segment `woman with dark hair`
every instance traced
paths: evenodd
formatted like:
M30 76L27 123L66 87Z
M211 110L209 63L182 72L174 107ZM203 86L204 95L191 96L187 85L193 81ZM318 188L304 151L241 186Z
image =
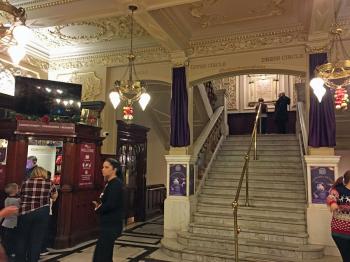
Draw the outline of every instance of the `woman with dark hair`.
M350 262L350 170L347 170L343 176L338 178L332 187L329 195L327 198L327 203L330 209L333 214L331 225L332 237L336 244L342 256L343 262Z
M116 159L108 158L103 162L102 174L107 182L105 187L100 196L100 201L93 201L95 208L95 212L100 216L100 231L93 257L93 262L113 262L113 254L114 242L121 233L123 228L123 183L117 176L117 172L120 167L119 163Z

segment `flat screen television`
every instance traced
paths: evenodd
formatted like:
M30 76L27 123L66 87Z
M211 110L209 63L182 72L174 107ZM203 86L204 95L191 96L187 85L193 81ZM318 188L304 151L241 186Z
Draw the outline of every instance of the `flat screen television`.
M78 84L67 83L54 81L31 78L15 76L15 83L14 110L18 113L37 116L52 115L66 117L71 117L75 115L80 115L81 111L81 94L82 86Z

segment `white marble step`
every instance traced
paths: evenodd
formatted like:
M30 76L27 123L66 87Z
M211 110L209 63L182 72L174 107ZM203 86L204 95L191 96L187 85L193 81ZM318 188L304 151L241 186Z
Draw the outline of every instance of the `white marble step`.
M250 188L249 192L249 196L252 198L266 197L266 198L270 197L274 199L280 197L278 196L282 196L285 198L304 200L305 200L306 196L305 195L305 191L301 190L296 191L292 189L279 190L268 188ZM232 187L221 187L219 191L217 187L215 187L205 186L202 190L202 195L209 196L224 195L228 197L232 197L234 196L236 192L232 191ZM245 187L244 190L240 193L245 194Z
M249 172L249 179L252 183L256 180L258 180L265 181L269 183L276 182L276 181L285 183L286 182L304 182L304 177L300 174L281 173L277 174L269 174L267 175L263 173L255 173ZM241 177L241 172L236 173L228 172L217 172L219 173L210 172L208 175L208 179L225 180L237 180Z
M277 168L288 169L300 169L302 168L301 163L300 161L295 162L291 161L285 162L279 161L273 160L275 161L252 160L250 160L249 164L249 168L269 168L272 166ZM244 161L223 161L218 159L213 163L213 168L220 167L240 167L242 168L244 164Z
M271 140L261 139L258 137L257 141L257 145L260 146L270 145L271 146L279 146L290 145L299 146L298 140L295 139L291 140ZM238 139L240 138L236 139L225 140L222 145L229 145L233 146L240 145L250 145L251 141L250 140L242 139Z
M241 230L238 236L247 239L268 241L281 242L300 244L308 244L308 234L304 232L281 232L277 230L266 229L264 228L260 229L251 227L252 228L244 228L239 224ZM220 238L220 236L230 237L234 237L234 231L232 226L225 226L213 224L190 223L189 228L190 233L206 235L212 235L216 237Z
M306 224L304 219L285 219L268 217L256 216L244 216L238 215L238 223L243 230L248 229L252 229L267 230L285 232L294 232L305 233L306 228ZM234 219L233 215L220 215L216 214L199 212L198 211L193 214L194 218L194 223L218 225L227 226L234 226Z
M296 166L287 168L287 169L282 166L278 166L274 165L273 167L265 166L258 167L252 166L249 167L249 172L254 173L259 173L261 172L267 175L272 173L276 174L277 173L288 173L293 174L297 173L301 174L303 172L302 171L301 167ZM219 167L215 166L210 170L213 172L231 172L235 173L240 172L242 171L243 165L241 167L239 166L235 166L229 167L221 166Z
M299 147L299 145L287 145L281 144L280 146L272 145L264 145L258 146L258 150L262 151L275 150L282 150L280 149L289 150L300 150ZM225 144L225 143L221 146L220 150L226 151L229 150L248 151L248 146L246 145L233 145Z
M284 208L263 207L259 207L253 206L247 207L243 205L239 207L238 211L238 215L243 216L248 216L255 215L263 217L267 217L285 219L304 219L306 218L305 214L305 210L303 208L293 209L284 207ZM202 203L197 203L197 211L202 212L211 213L221 215L232 215L233 211L232 209L232 205L214 205Z
M267 241L256 241L249 239L239 238L239 250L242 258L246 257L250 254L253 255L271 255L282 258L294 259L296 258L300 259L321 258L323 255L323 246L305 245ZM229 254L234 252L234 241L232 237L227 237L215 238L214 236L208 235L195 234L186 232L182 232L178 234L178 242L183 245L189 247L213 250L217 252Z
M266 178L262 176L258 177L252 177L255 179L250 178L249 188L253 189L258 188L283 189L297 188L304 189L304 185L303 180L290 180L282 181L282 179L279 181L271 181L271 179ZM231 187L233 192L235 193L237 189L239 181L239 177L234 177L236 178L226 179L222 179L210 178L205 180L205 186L216 187ZM243 182L243 188L245 188L245 179Z
M279 161L283 162L284 161L300 163L300 157L299 155L293 156L273 155L265 155L259 154L258 157L258 161ZM217 161L239 161L243 162L245 160L244 155L245 154L239 155L222 155L218 154L216 158ZM251 160L254 161L252 157L254 155L251 155Z
M266 148L258 148L257 152L258 156L262 155L267 156L296 156L300 157L300 149L289 150L275 149L271 149L267 150ZM247 153L247 148L239 149L239 151L236 147L235 149L231 149L227 148L228 149L220 149L218 156L243 156ZM253 156L253 150L250 154L250 156Z
M273 198L258 197L260 198L250 198L249 201L252 206L261 207L271 206L272 207L284 207L287 205L292 208L305 208L306 206L305 200L294 199L277 197L272 199ZM199 203L209 204L228 205L232 204L233 200L234 197L227 197L224 195L219 195L215 196L211 195L210 196L206 195L201 195L197 198ZM244 205L245 201L244 197L245 198L243 193L241 193L241 198L240 196L239 203L240 205Z
M259 135L257 136L257 140L274 141L280 141L297 140L297 138L295 134L267 134L265 135ZM232 136L228 136L225 141L236 141L238 140L243 141L247 140L250 141L251 137L250 135L230 135Z

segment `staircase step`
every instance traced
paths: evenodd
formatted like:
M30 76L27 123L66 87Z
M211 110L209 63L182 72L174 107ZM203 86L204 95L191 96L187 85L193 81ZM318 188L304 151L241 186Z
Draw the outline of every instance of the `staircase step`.
M251 182L256 180L267 181L270 183L273 182L281 182L283 183L296 181L294 182L304 182L304 177L300 174L288 174L283 173L275 174L271 174L267 175L259 173L253 173L249 172L249 179ZM237 180L241 177L241 172L237 173L229 172L221 172L217 173L211 172L208 174L208 178L211 179L222 180L220 179L227 180Z
M250 188L249 192L249 196L253 198L265 197L269 197L274 196L273 198L280 196L278 195L283 195L283 197L287 198L305 200L305 191L298 189L297 191L292 189L282 189L284 190L278 189L279 190L268 188ZM219 191L217 187L207 186L206 186L201 191L202 195L207 195L205 196L214 195L224 195L228 197L233 197L236 192L232 190L232 187L221 187ZM245 194L245 187L243 191L242 189L242 194Z
M299 155L295 156L291 156L275 155L274 156L268 155L260 155L262 154L258 155L258 161L270 161L281 162L286 161L291 162L295 162L299 163L300 161L300 157ZM222 155L218 154L216 158L217 161L244 161L244 154L240 155ZM255 161L257 160L253 160L251 161Z
M296 156L300 157L300 150L282 150L272 149L268 150L264 148L265 149L258 149L257 151L257 155L260 156L262 155L267 156ZM218 156L242 156L242 157L246 154L247 150L247 148L238 150L237 148L233 149L228 149L228 148L224 150L220 149ZM254 153L252 151L250 155L253 156Z
M239 226L243 229L257 229L262 230L262 229L274 231L285 232L294 232L305 233L306 228L306 224L304 219L285 219L268 217L252 216L244 216L238 215L238 222ZM198 211L193 214L195 224L200 223L233 227L234 223L234 219L233 215L221 215L208 213L198 212Z
M290 199L278 197L272 199L270 198L266 198L260 197L255 199L250 197L249 201L252 206L261 207L271 206L272 207L284 207L287 205L292 208L305 208L306 206L305 200L294 199ZM199 203L210 204L227 205L231 205L233 201L233 196L229 198L225 196L219 195L209 195L211 196L205 195L201 195L197 198ZM239 202L240 205L244 205L245 201L244 196L242 193Z
M279 145L281 146L273 145L266 145L262 146L259 146L258 150L264 151L273 150L278 150L283 148L285 150L293 150L297 151L300 150L299 147L299 145ZM225 143L221 146L220 150L224 150L222 151L229 150L241 150L246 151L248 150L248 146L246 145L234 145L225 144Z
M287 169L282 166L275 166L275 165L272 167L264 166L258 167L250 166L249 168L249 172L256 173L262 173L267 175L271 173L289 173L293 174L297 173L301 174L302 170L300 166L292 167L290 167ZM243 167L244 166L238 167L240 166L234 167L218 167L214 166L211 171L216 172L241 172Z
M298 187L304 189L304 183L302 180L298 180L282 181L272 181L272 180L262 176L258 177L254 177L254 179L250 178L249 188L253 189L257 188L274 189L287 189L294 188ZM219 187L221 190L221 187L230 187L232 188L232 192L235 193L237 189L239 181L239 178L237 177L229 179L218 179L212 178L209 176L210 178L206 179L205 182L205 186L215 187ZM245 179L243 182L243 188L245 188Z
M289 219L305 219L305 210L301 209L282 208L264 207L247 207L243 205L239 207L238 212L239 215L245 216L258 215L264 217L268 217L284 219L284 218ZM232 215L233 211L232 209L232 205L214 205L202 203L197 203L197 211L202 212L226 215Z
M307 244L308 238L308 234L303 232L291 232L287 233L287 232L274 231L270 229L269 230L259 229L251 229L245 228L239 225L241 230L239 236L246 239L259 240L267 241L284 242L298 244ZM190 233L206 235L212 235L216 237L224 236L225 237L234 237L234 231L232 225L231 227L213 224L190 223L189 230Z
M277 160L272 161L252 160L249 163L249 168L269 168L273 166L277 168L290 169L300 169L302 168L301 163L300 161L296 162L288 161L289 162L275 161ZM216 160L213 165L213 168L220 167L240 167L242 168L244 164L244 161L226 161Z
M264 135L259 135L257 136L257 140L265 140L280 141L297 140L297 138L295 134L279 134L281 135L275 134L268 134ZM232 141L238 141L249 140L251 139L251 135L231 135L226 138L225 142Z
M239 238L239 253L241 258L249 257L253 257L257 255L264 255L266 259L268 255L270 255L286 259L283 261L294 261L291 259L317 259L323 256L323 246L311 245L289 244L281 242L265 241L260 240L256 241L249 239ZM214 250L218 253L230 254L234 254L234 239L231 237L224 237L216 238L211 235L204 235L185 232L178 233L178 242L186 247L197 249L197 248L210 250Z

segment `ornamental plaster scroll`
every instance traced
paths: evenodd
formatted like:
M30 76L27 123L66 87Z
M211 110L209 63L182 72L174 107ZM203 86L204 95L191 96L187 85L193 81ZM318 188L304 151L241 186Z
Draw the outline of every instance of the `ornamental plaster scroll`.
M38 68L44 72L48 72L49 67L49 63L48 62L35 57L30 55L26 55L25 59L25 63L26 62L31 65L37 68Z
M241 18L234 18L230 17L220 14L214 13L210 13L215 5L216 4L222 2L222 0L203 0L192 4L190 8L190 13L196 20L200 24L202 28L206 28L212 26L238 22L243 22L263 18L274 16L278 16L283 14L285 10L281 6L285 0L271 0L264 5L251 10L248 13L252 16Z
M83 73L63 74L57 76L57 80L65 82L81 84L82 86L82 95L81 100L84 101L93 101L97 99L101 93L102 91L101 79L96 76L94 72L85 72Z
M79 69L93 67L99 65L107 67L127 65L128 61L127 57L128 51L122 52L111 52L92 54L88 56L72 57L66 57L59 59L50 62L50 70L66 70ZM136 49L135 52L136 58L135 63L145 63L158 62L169 61L170 59L169 55L166 50L160 47L154 47L150 48Z
M290 45L295 44L304 44L306 40L307 36L302 26L298 26L275 31L270 31L266 32L242 35L234 35L212 39L190 41L190 48L188 52L191 57L200 56L204 56L235 52L276 47L281 47Z
M13 5L22 7L27 11L35 10L40 9L67 4L74 2L83 1L81 0L33 0L29 1L23 0L25 1L18 0L20 1L13 1L11 2Z
M44 42L46 46L53 48L82 44L89 44L99 42L104 42L116 39L130 39L130 18L127 16L121 16L119 17L112 17L99 19L95 20L75 22L69 24L61 25L33 30L37 39L41 42ZM149 35L141 26L136 23L134 26L134 37L148 37Z
M217 90L226 89L226 93L228 97L227 100L227 104L228 110L238 110L239 108L239 101L238 86L239 76L235 76L233 77L226 77L221 79L213 80L212 81L214 89L215 90Z

